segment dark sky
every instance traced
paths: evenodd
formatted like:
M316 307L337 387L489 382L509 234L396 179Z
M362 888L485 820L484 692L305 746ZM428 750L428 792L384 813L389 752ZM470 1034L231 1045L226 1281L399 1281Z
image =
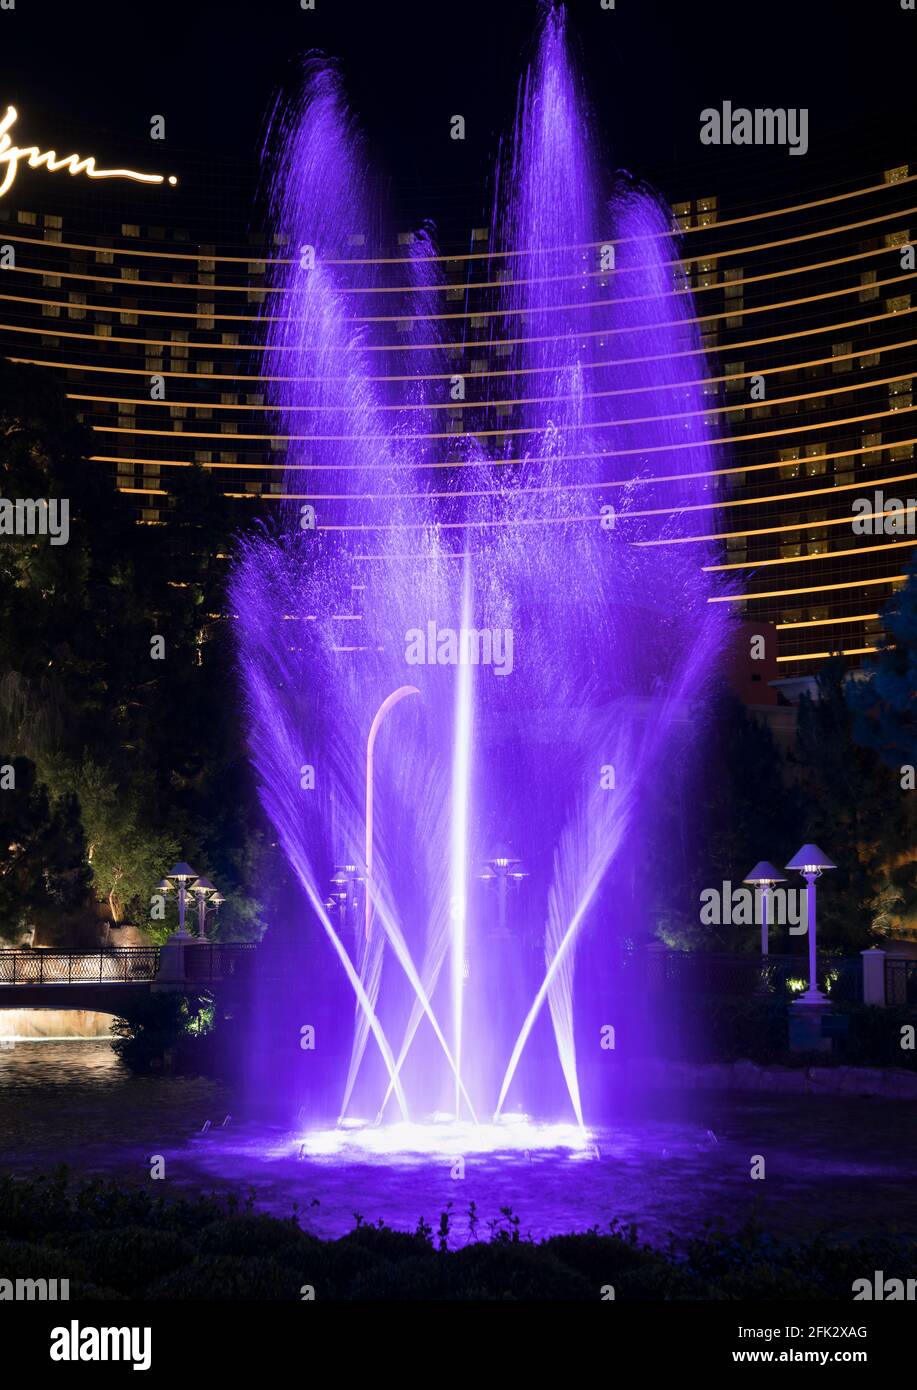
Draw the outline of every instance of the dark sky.
M315 11L304 11L297 0L246 0L237 6L205 0L156 0L155 4L130 4L123 0L16 0L15 11L0 11L0 106L12 101L21 111L19 134L62 152L92 152L111 162L156 149L145 165L184 174L200 161L226 153L244 169L254 162L266 110L301 53L316 46L340 58L356 110L408 204L424 188L477 186L512 109L519 72L533 32L539 5L527 0L315 0ZM737 201L755 201L761 186L779 197L791 183L812 189L915 156L917 14L901 10L899 0L861 0L843 7L825 0L728 0L618 0L610 13L596 0L570 0L571 27L613 162L661 182L669 193L730 182ZM699 144L699 112L728 98L736 105L809 107L810 154L803 158L750 149L728 156ZM167 117L167 144L153 147L147 136L152 113ZM465 144L448 140L448 118L457 111L467 118Z

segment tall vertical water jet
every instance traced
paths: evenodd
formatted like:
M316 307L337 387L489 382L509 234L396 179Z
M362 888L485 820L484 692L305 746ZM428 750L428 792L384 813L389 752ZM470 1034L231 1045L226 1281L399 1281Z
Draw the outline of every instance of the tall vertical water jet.
M695 721L717 661L724 621L707 565L714 456L704 415L703 358L667 209L631 179L606 186L598 142L569 53L562 10L549 10L521 88L514 131L500 158L492 244L468 288L467 329L454 326L432 228L420 229L402 256L392 256L386 221L334 69L308 61L303 99L277 112L281 148L273 191L274 225L289 247L264 319L264 354L288 445L283 522L243 548L234 584L242 678L263 802L304 891L303 934L324 931L352 992L352 1006L328 1019L335 1059L312 1083L331 1112L389 1119L392 1098L415 1119L445 1111L461 1119L519 1109L589 1121L579 1057L605 1011L624 1003L615 963L629 943L652 938L651 909L633 871L652 855L657 800L679 786L681 759L704 733ZM326 884L338 865L347 865L347 908L325 905ZM443 421L455 382L462 384L460 434ZM418 692L389 719L374 723L388 699L408 686ZM486 863L500 865L497 890L478 878ZM372 817L366 795L368 738L372 749ZM630 1027L645 1023L630 1003Z

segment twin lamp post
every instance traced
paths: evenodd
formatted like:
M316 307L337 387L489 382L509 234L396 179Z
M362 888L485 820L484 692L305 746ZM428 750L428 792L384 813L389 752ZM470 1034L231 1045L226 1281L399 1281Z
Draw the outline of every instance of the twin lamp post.
M212 906L215 913L225 899L208 878L198 875L186 862L178 862L156 887L160 892L168 892L178 888L179 928L173 939L193 939L185 929L185 919L189 891L196 898L198 910L198 942L206 942L206 919L208 907Z
M786 869L800 872L806 882L806 915L808 942L809 968L808 989L794 1002L800 1005L823 1005L829 1002L826 995L818 989L817 978L816 932L816 882L823 872L837 867L815 844L805 844L787 864ZM754 867L743 881L760 888L762 905L761 922L761 950L763 958L768 955L769 907L770 896L775 885L787 880L770 862L762 861Z

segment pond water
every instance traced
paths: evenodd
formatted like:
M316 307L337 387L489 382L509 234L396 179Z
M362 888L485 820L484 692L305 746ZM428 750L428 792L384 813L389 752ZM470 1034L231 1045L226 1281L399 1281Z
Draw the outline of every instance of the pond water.
M366 1133L311 1135L246 1119L226 1086L206 1078L134 1076L115 1058L107 1041L25 1042L0 1049L0 1169L25 1176L63 1162L82 1173L100 1173L141 1184L149 1183L152 1155L164 1157L166 1177L155 1184L160 1192L207 1191L254 1193L257 1208L286 1216L297 1206L303 1226L321 1235L341 1235L360 1217L412 1230L421 1218L436 1228L447 1210L455 1241L467 1238L469 1205L474 1202L481 1235L510 1208L523 1234L542 1235L635 1221L642 1237L657 1243L698 1233L705 1220L732 1229L753 1214L774 1234L917 1232L917 1185L913 1181L917 1143L917 1105L862 1099L757 1096L708 1092L656 1093L613 1125L595 1129L579 1147L569 1147L566 1133L499 1136L478 1152L466 1136L443 1131L428 1152L430 1131L368 1143ZM755 1154L765 1157L765 1180L750 1179Z

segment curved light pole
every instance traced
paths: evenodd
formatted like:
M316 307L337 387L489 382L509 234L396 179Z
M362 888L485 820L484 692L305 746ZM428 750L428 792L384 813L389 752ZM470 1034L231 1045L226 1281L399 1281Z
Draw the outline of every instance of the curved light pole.
M809 955L809 983L807 991L793 1002L799 1005L824 1005L829 1002L826 995L819 990L817 980L816 931L816 881L824 870L837 868L835 864L814 844L805 844L787 865L787 869L799 871L807 882L806 908Z
M373 824L373 765L375 740L382 722L393 707L407 696L421 693L416 687L406 685L395 690L382 702L373 719L367 741L366 780L365 855L366 871L365 912L365 938L370 940L373 915L372 886Z

